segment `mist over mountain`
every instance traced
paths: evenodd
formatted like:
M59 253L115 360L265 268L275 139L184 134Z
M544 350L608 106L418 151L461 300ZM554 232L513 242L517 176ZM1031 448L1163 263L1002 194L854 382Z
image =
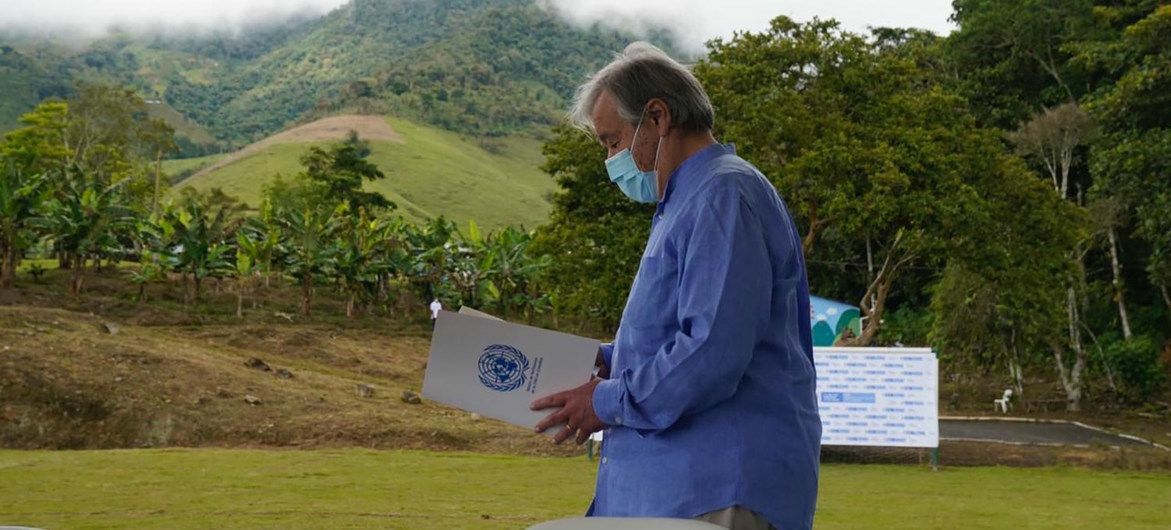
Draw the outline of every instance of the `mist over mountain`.
M280 20L259 21L237 28L186 31L116 30L84 44L11 32L0 34L0 131L16 127L18 117L43 99L67 97L78 82L128 85L176 120L183 154L191 155L237 147L297 123L335 113L393 114L473 136L540 134L562 118L573 89L587 75L637 36L596 25L574 24L533 0L354 0L323 15L292 15ZM650 37L662 46L670 42L667 31L656 31Z

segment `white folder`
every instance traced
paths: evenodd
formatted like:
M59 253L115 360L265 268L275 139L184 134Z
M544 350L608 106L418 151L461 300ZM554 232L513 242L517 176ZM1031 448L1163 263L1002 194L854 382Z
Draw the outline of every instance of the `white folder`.
M563 333L507 322L485 314L460 314L442 311L436 320L423 387L423 397L530 429L543 418L557 409L530 411L530 405L535 399L580 386L588 381L593 369L600 341Z

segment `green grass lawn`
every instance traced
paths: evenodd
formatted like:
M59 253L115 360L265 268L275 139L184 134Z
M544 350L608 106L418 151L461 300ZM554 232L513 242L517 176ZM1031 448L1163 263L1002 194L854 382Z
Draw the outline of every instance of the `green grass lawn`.
M540 521L580 514L589 503L595 466L583 458L541 458L452 453L349 450L326 451L200 450L51 451L0 451L0 523L62 528L520 528ZM1171 476L1163 474L1111 473L1066 468L951 468L936 472L918 466L828 465L823 468L817 528L1164 528L1171 524Z

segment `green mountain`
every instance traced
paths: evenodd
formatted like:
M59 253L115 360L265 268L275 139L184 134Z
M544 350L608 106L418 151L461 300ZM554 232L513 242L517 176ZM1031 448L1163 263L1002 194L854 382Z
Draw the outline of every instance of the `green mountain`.
M373 160L389 177L370 186L394 200L407 217L447 216L462 223L472 218L486 228L518 223L533 226L545 220L554 183L540 171L540 140L562 117L577 84L635 37L598 27L584 29L570 25L531 0L355 0L322 16L295 16L233 32L144 34L118 31L83 45L14 34L0 34L0 133L19 125L16 119L46 98L68 97L78 82L117 84L136 88L153 115L167 121L176 131L179 151L166 169L183 186L218 187L254 205L264 185L278 173L287 177L300 172L299 157L312 145L342 139L347 129L322 137L302 134L323 118L376 116L397 133L397 139L362 136L373 143ZM665 44L665 34L651 40Z
M145 98L169 105L193 127L206 129L219 143L214 149L206 142L183 134L185 156L243 146L296 124L337 113L383 114L401 116L472 136L496 136L543 131L560 119L576 84L634 37L598 27L582 29L571 26L530 0L354 0L322 17L297 17L240 31L193 35L112 33L81 48L15 36L0 36L0 130L13 127L17 116L45 97L59 96L80 80L135 86Z

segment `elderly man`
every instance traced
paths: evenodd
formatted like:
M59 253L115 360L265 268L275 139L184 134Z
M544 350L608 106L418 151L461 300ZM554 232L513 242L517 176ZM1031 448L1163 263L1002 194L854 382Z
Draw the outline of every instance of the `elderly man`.
M717 143L712 134L714 112L705 91L688 70L648 43L633 43L578 90L571 117L592 129L609 154L605 164L610 178L632 200L657 204L651 232L614 341L600 352L600 376L580 387L535 401L533 409L558 409L535 426L538 432L565 422L554 438L558 443L572 437L581 444L593 431L606 430L591 515L697 518L731 528L808 528L812 525L818 480L821 425L816 404L807 279L798 232L778 194L759 171L735 154L734 147Z

